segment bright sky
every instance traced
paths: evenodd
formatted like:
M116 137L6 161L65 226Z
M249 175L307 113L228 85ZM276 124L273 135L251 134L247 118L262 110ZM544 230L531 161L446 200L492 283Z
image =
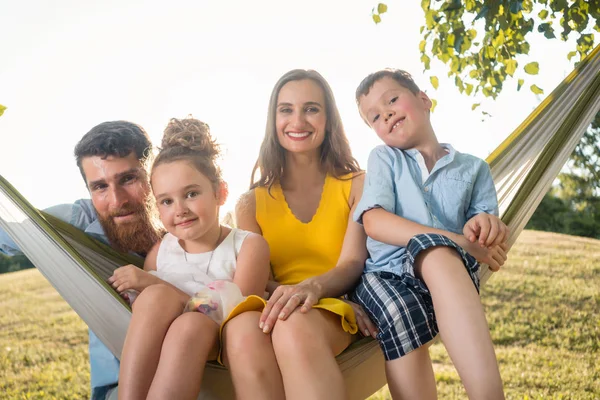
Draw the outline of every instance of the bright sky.
M232 208L238 196L247 189L265 127L268 100L272 87L282 74L293 68L317 69L332 86L355 157L365 167L369 150L380 143L359 118L353 96L356 86L367 74L383 67L396 67L411 71L420 87L439 103L431 118L440 142L451 142L457 150L485 158L542 100L527 89L534 82L548 94L573 68L564 55L573 48L558 40L533 43L530 57L520 62L539 61L542 69L537 77L527 77L526 88L516 93L516 79L509 83L498 101L470 98L458 93L442 65L431 62L435 73L440 79L440 89L433 90L419 60L419 29L425 20L418 1L388 0L389 11L378 26L372 22L370 14L377 1L310 0L296 1L208 1L200 0L169 2L115 1L91 2L74 1L0 1L0 7L0 38L2 55L0 65L0 103L8 107L0 122L0 173L37 207L43 208L89 196L71 154L76 143L88 130L102 121L124 119L143 125L155 143L160 143L163 129L171 117L183 118L189 114L208 123L213 134L226 150L222 164L231 195L222 214ZM482 121L481 113L470 108L476 101L493 116Z

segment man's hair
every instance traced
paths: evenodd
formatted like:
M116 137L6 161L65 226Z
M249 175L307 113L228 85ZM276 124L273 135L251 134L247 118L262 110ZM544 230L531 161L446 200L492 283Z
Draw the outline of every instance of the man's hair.
M386 77L392 78L399 84L409 90L415 95L419 93L420 89L414 81L410 73L403 70L397 69L387 68L373 73L364 78L357 88L355 96L356 103L359 105L360 97L368 94L370 90L376 82Z
M146 167L152 154L152 145L149 137L145 130L140 126L130 122L124 121L110 121L99 124L86 133L77 144L74 151L77 163L83 178L87 186L87 180L82 167L82 160L87 157L99 156L100 158L105 159L110 156L125 157L133 152L144 167Z

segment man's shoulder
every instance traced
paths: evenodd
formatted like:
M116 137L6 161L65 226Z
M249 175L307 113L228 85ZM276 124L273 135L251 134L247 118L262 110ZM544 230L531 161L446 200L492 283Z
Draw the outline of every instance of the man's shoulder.
M89 199L80 199L72 203L62 204L50 207L44 210L45 212L66 222L82 230L84 230L98 219L96 211L91 200Z

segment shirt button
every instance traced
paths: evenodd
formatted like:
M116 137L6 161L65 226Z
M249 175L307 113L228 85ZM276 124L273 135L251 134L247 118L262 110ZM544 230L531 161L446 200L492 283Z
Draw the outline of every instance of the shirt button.
M428 192L429 191L429 187L427 185L424 189L425 192Z

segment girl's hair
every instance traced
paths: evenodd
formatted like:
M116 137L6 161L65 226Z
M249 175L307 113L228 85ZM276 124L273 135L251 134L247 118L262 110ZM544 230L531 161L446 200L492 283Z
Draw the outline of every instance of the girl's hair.
M259 187L271 187L274 183L280 181L285 164L285 150L280 144L277 136L276 125L276 110L279 93L282 87L289 82L309 79L318 84L324 93L326 118L325 137L320 149L320 163L327 173L337 178L347 174L361 171L358 162L353 158L331 88L324 78L317 71L297 69L288 72L279 79L272 91L268 109L266 131L259 153L258 159L252 171L250 190ZM255 180L257 169L260 173L259 179Z
M218 188L219 184L223 182L221 170L217 165L216 161L220 153L219 146L211 136L209 126L205 123L191 117L183 119L178 119L172 118L165 129L159 153L156 158L152 167L152 173L158 165L182 160L190 162L196 169L207 177L212 182L215 192Z

